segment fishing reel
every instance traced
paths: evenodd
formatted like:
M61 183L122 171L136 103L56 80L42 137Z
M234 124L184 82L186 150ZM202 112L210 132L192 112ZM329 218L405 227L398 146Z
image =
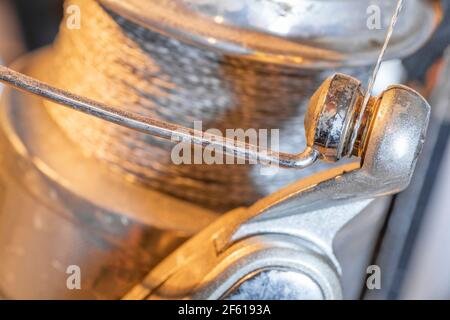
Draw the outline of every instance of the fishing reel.
M339 230L378 197L399 192L407 187L423 144L430 113L430 106L418 93L407 87L399 85L389 87L378 97L371 97L367 109L361 110L363 98L359 81L343 74L336 74L325 81L311 98L305 121L308 145L323 160L336 162L343 158L356 157L357 161L352 161L297 182L257 202L250 207L232 210L187 242L150 272L142 283L128 293L125 299L342 299L341 267L333 251L333 242Z
M389 87L378 97L371 97L365 107L360 81L346 74L335 74L324 82L311 98L305 118L307 149L299 155L282 155L284 166L297 168L311 165L318 159L329 162L345 162L339 166L298 181L260 200L248 208L239 208L225 214L183 245L151 271L142 283L130 291L124 298L131 299L342 299L340 279L342 270L333 250L333 242L339 230L378 197L399 192L407 187L423 144L431 108L422 96L408 87L397 85ZM178 129L175 125L138 117L52 87L16 72L2 67L1 80L16 87L110 121L164 138ZM225 151L246 157L251 156L259 157L261 151L248 152L248 145L238 146L210 135L205 135L200 139L192 132L186 131L179 138L203 145L218 144L225 147Z
M341 265L333 249L337 234L351 220L374 204L377 198L398 192L407 187L423 144L430 111L428 103L412 89L398 85L390 87L377 97L366 98L359 80L344 74L336 74L326 80L312 96L305 116L306 150L297 154L278 152L200 132L171 123L138 115L127 105L116 107L86 98L88 92L76 95L41 82L34 78L49 80L52 49L44 49L16 63L13 67L33 77L0 66L0 82L38 96L38 100L6 89L2 96L0 144L2 167L0 174L0 197L2 218L0 244L0 291L8 297L18 298L189 299L338 299L343 297ZM185 142L222 149L225 154L297 170L311 166L317 162L333 163L333 167L297 181L265 197L248 207L238 208L224 214L169 193L136 182L136 175L126 174L125 178L96 157L86 156L80 148L78 130L70 140L65 127L50 114L61 105L139 132L175 142ZM317 15L335 11L335 7L317 2L321 9L309 12L311 23L306 21L302 12L294 31L303 33L307 25L311 25L304 39L318 39L317 44L310 46L293 41L299 34L280 40L272 35L263 41L250 30L237 40L232 28L213 19L204 20L204 15L192 15L156 1L129 1L101 0L102 4L142 27L184 40L188 29L186 42L203 47L210 45L226 53L277 64L322 69L373 64L375 49L367 55L366 41L351 41L357 48L343 41L358 26L366 26L366 18L347 23L347 16L342 16L341 33L337 38L314 33L323 30L337 30L334 20L320 28L316 25ZM397 58L418 47L433 30L431 19L423 19L424 12L432 18L432 10L416 10L425 6L421 1L407 7L419 18L404 20L404 30L422 29L420 37L414 32L406 32L394 42ZM65 268L69 265L79 266L83 276L82 290L67 290ZM117 24L99 7L92 5L91 9L102 16L116 31ZM119 159L129 160L129 145L122 143ZM345 6L366 6L362 1L353 1ZM385 33L380 31L375 38L381 41ZM208 190L199 189L203 196L209 198ZM153 152L148 145L142 157ZM331 39L326 51L319 48ZM370 39L364 31L358 39ZM309 0L298 4L310 8ZM56 103L46 105L40 97ZM154 57L145 55L148 65ZM116 81L125 76L119 70ZM34 273L29 273L29 265L34 265ZM47 270L57 270L50 277ZM218 35L210 34L212 30L219 30ZM393 6L380 0L380 5ZM169 22L165 28L159 21ZM294 83L294 91L302 89ZM73 121L83 127L83 121ZM341 14L352 12L340 9ZM417 22L425 24L417 29Z

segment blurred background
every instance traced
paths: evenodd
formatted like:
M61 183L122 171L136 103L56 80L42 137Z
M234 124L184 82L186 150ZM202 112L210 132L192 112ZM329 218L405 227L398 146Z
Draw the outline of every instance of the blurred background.
M376 255L372 260L389 272L383 274L383 282L388 284L382 290L363 292L361 298L374 299L450 299L450 153L449 142L450 66L450 1L443 1L444 17L440 26L428 44L413 55L403 60L401 64L407 83L428 97L433 109L433 114L429 134L424 153L420 160L412 185L408 190L396 197L395 203L383 228ZM7 64L25 52L50 44L56 35L63 13L62 0L0 0L0 60Z

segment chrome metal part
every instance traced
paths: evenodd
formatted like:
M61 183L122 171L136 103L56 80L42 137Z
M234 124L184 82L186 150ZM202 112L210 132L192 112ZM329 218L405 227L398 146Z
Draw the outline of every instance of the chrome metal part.
M407 186L422 143L428 116L428 106L418 94L403 86L391 87L378 98L371 99L367 112L360 112L359 84L354 78L337 74L319 89L311 104L311 118L307 121L310 144L304 155L274 153L245 145L245 149L211 135L199 139L191 129L130 113L127 98L119 110L83 97L83 89L78 97L2 67L3 80L38 95L111 122L164 138L176 136L181 141L224 146L230 153L247 159L265 156L268 163L277 158L280 166L301 167L311 164L317 157L333 162L353 154L362 158L297 182L259 201L251 207L233 210L208 227L153 270L142 284L135 287L125 298L239 298L246 293L250 299L262 282L272 290L264 297L341 299L341 267L333 251L333 243L338 231L365 208L372 206L373 198L400 191ZM85 159L74 144L66 138L61 129L41 109L42 101L7 90L2 118L5 134L0 141L6 170L0 173L0 189L7 190L1 200L3 209L0 244L0 291L9 297L34 298L67 298L63 267L74 262L90 273L79 297L117 298L182 241L213 221L218 214L136 184L136 176L128 175L126 181L107 171L95 159ZM106 25L118 34L119 43L144 35L136 44L138 66L151 69L162 62L168 48L185 54L186 48L173 39L198 44L226 54L308 69L363 65L373 62L384 32L365 30L366 19L356 21L354 10L366 9L368 1L309 1L293 2L294 24L286 35L277 28L268 30L231 15L209 16L199 1L100 0L103 6L123 16L108 18ZM428 37L436 22L432 7L421 1L412 1L407 8L409 19L402 19L387 56L402 56L417 48ZM224 94L208 94L208 101L238 94L241 82L216 82L215 86L226 89ZM59 63L36 59L29 66L42 65L41 71L29 74L53 83L42 75ZM215 57L198 49L189 53L201 61L211 59L222 67L228 56ZM186 77L186 71L198 72L205 65L197 63L193 69L189 60L175 67ZM89 69L90 64L75 64L67 68L78 82L77 75ZM164 42L174 46L158 46L159 36L146 34L145 27L169 36ZM131 76L127 66L116 69L119 82ZM138 83L146 83L148 74L158 79L173 73L145 73ZM34 264L39 281L26 274L25 265ZM296 72L283 73L280 84L299 76ZM267 69L243 64L250 75ZM362 130L355 130L353 118L362 115ZM59 273L49 281L45 272L51 267ZM330 16L317 27L317 13ZM391 8L392 2L371 1L384 8ZM264 6L283 4L276 1L257 1ZM82 83L88 87L98 79L92 76ZM171 95L173 101L186 100L184 95ZM350 133L358 134L355 143L348 143ZM18 219L25 221L23 229L12 223ZM125 19L140 23L145 28L139 29ZM243 77L258 83L261 77ZM96 98L100 100L105 91L98 90ZM48 51L61 57L67 57L59 51ZM195 75L191 85L198 86L198 79ZM155 88L152 83L146 89L148 93ZM355 29L363 31L349 38ZM185 10L187 2L194 11ZM242 1L243 9L251 1ZM87 5L98 2L78 1ZM309 15L302 15L302 5ZM115 29L117 21L121 21L119 30ZM105 80L103 88L111 88ZM126 275L137 270L130 279ZM17 281L13 288L8 281ZM337 10L343 14L329 15ZM92 22L99 16L91 14ZM107 78L110 74L97 72ZM116 92L130 92L122 88Z
M302 153L295 155L276 152L269 150L243 142L232 140L208 133L195 131L195 130L159 120L141 116L112 107L103 104L54 87L3 66L0 66L0 81L16 88L36 95L68 107L122 126L154 136L176 142L186 142L203 146L203 147L212 146L215 148L219 148L227 154L247 160L252 160L265 164L291 168L303 168L310 165L316 161L318 154L315 150L308 148Z
M249 7L265 9L250 13L254 18L260 14L265 20L273 5L281 8L286 1L192 1L192 10L176 11L187 2L146 0L137 5L136 1L117 1L115 6L103 1L67 0L65 6L77 5L83 13L82 28L76 31L69 30L64 20L57 40L35 63L35 77L56 87L147 117L188 127L195 121L201 120L205 128L215 128L223 133L229 128L280 130L280 150L295 155L306 145L303 123L308 99L323 80L334 72L342 72L360 79L368 79L369 65L374 63L385 34L386 20L393 7L391 2L355 1L302 1L291 2L295 14L285 18L275 10L281 24L296 24L289 33L283 35L245 24ZM82 152L108 165L114 173L152 188L222 212L240 206L247 206L292 182L328 167L326 162L304 170L279 169L275 175L265 175L260 172L271 172L271 168L261 170L261 166L183 165L174 164L171 160L172 145L168 142L78 113L45 101L46 108L64 132L76 143ZM430 3L412 0L407 9L408 19L400 19L387 57L400 57L424 42L436 23L434 7ZM214 5L230 7L231 2L244 5L242 9L224 17L222 28L203 10L214 9ZM380 30L366 28L368 6L373 4L381 11ZM219 29L242 44L243 52L221 49L221 33ZM307 49L305 54L292 55L292 44ZM191 15L200 15L213 24L206 27ZM323 51L330 51L332 55L345 55L344 59L333 61ZM192 45L192 38L203 40L207 48ZM209 32L209 37L202 38L195 30ZM236 16L245 18L240 22L234 21ZM153 16L155 24L149 23Z
M367 116L365 126L360 125L365 114L359 114L367 110L360 111L361 93L359 81L347 75L337 74L329 78L316 92L311 99L308 111L305 117L305 129L307 137L307 147L304 152L296 155L276 152L243 142L232 140L208 133L199 131L151 118L141 116L112 107L103 104L54 87L0 65L0 81L16 88L36 95L73 109L125 127L174 142L187 142L205 147L211 146L233 156L247 160L251 160L268 165L276 165L289 168L303 168L312 164L320 157L330 161L338 161L341 157L354 154L354 145L353 136L365 139L373 118L373 114ZM357 155L363 152L365 141L361 140Z
M242 297L239 288L260 283L258 277L272 275L271 281L264 284L276 291L286 287L277 285L281 274L273 271L277 270L303 284L303 289L291 290L286 297L299 299L308 298L338 299L343 296L340 282L341 268L333 252L333 241L339 230L372 202L374 198L398 192L407 187L423 144L431 108L418 93L404 86L392 86L383 92L376 106L376 114L361 161L350 163L297 182L262 200L250 207L234 210L225 215L188 242L149 273L145 280L126 295L124 299L166 299L189 298L200 299L237 298Z
M305 117L305 125L306 139L308 147L317 150L323 159L334 162L352 153L353 146L349 144L349 139L352 134L356 116L358 116L361 93L360 84L358 80L343 74L337 74L328 78L314 94L311 99Z
M421 96L407 87L393 86L384 91L380 98L374 100L363 116L359 115L362 98L359 82L354 78L341 74L336 74L325 81L312 98L305 122L309 150L327 160L338 161L341 157L354 154L363 156L361 160L298 182L258 202L247 210L238 210L238 214L228 214L192 240L196 248L187 245L152 272L148 279L160 298L234 298L239 296L239 287L249 279L256 281L252 273L260 274L280 269L295 273L298 279L308 279L319 286L322 299L342 298L339 280L341 270L332 248L333 240L339 230L350 220L370 204L375 197L398 192L407 186L423 142L429 115L429 106ZM0 73L2 81L24 90L109 121L164 138L185 128L135 116L84 98L60 90L6 68L2 67ZM365 119L364 126L358 128L359 146L349 143L358 117ZM216 141L202 138L195 140L196 134L188 131L180 139L204 145ZM178 261L212 261L198 266L195 276ZM318 297L310 288L296 292L292 287L294 298ZM199 244L206 242L210 244L209 250L197 252ZM235 146L230 144L228 148L237 154ZM177 288L173 294L172 282ZM172 278L173 263L176 270ZM136 297L134 290L130 297ZM281 274L270 272L277 277Z
M246 56L252 59L297 65L312 68L331 68L343 65L366 65L375 60L379 53L379 48L385 37L385 28L389 25L390 17L383 17L380 22L380 28L368 28L368 17L373 9L382 12L394 12L396 1L372 0L329 1L311 0L294 1L290 0L246 0L242 1L230 0L221 1L203 0L167 0L163 1L133 0L99 0L106 7L148 28L187 42L235 55ZM409 18L399 21L395 36L392 40L387 57L408 55L419 47L421 42L431 34L435 24L433 7L426 1L418 0L409 0L402 13Z
M298 298L319 297L329 299L342 297L339 281L341 270L332 248L333 240L339 230L350 220L370 204L375 197L400 191L407 186L423 141L430 106L419 95L407 87L395 86L386 90L379 99L371 103L360 145L361 162L354 162L298 182L258 202L248 209L240 209L226 215L191 241L171 258L164 262L151 273L144 286L137 287L127 297L136 298L136 292L151 292L146 287L149 281L156 292L151 294L164 298L182 298L184 293L191 298L237 298L241 295L239 288L250 279L258 284L258 277L264 274L274 275L274 286L279 282L278 277L290 276L305 284L306 288L298 288L286 296ZM346 75L338 74L326 80L311 100L310 111L305 119L308 136L313 138L311 146L336 161L350 150L347 144L362 96L358 81ZM31 79L20 75L15 85L39 95L41 88L47 98L54 98L51 94L60 94L57 90ZM62 92L63 99L72 98L76 107L85 101L88 110L96 105L91 101ZM202 261L194 277L181 262L187 259L193 263ZM204 251L198 249L199 243L208 243L209 247ZM183 288L172 293L172 283ZM129 118L119 113L120 120ZM315 283L318 287L312 287L307 284ZM326 151L319 148L321 143ZM108 107L100 106L102 111Z

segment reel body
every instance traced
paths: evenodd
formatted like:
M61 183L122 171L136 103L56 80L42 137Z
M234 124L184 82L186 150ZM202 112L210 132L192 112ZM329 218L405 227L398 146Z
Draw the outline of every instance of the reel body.
M123 297L135 299L158 298L259 298L252 289L262 282L271 284L274 298L342 298L342 268L333 249L335 236L361 212L373 211L372 215L361 215L368 245L360 249L366 256L360 264L366 263L378 231L372 224L374 216L382 222L383 196L400 191L408 185L422 142L430 108L422 98L408 88L397 86L387 89L380 97L371 99L355 144L350 143L361 101L360 83L354 78L340 74L326 80L314 95L315 86L338 67L352 74L366 74L367 68L359 66L373 62L374 54L365 54L365 47L345 52L336 49L334 42L321 49L317 44L290 43L290 51L279 61L271 59L269 66L285 64L306 72L305 78L284 70L278 80L295 79L302 92L294 118L303 120L303 106L310 104L305 117L306 139L301 140L320 155L320 160L350 162L335 169L326 164L293 179L294 183L282 188L274 180L255 180L252 173L239 174L258 186L241 205L260 197L255 204L225 212L238 203L231 195L241 195L235 189L225 192L203 188L161 188L185 180L172 178L161 184L149 185L147 176L138 174L149 162L145 155L162 156L153 149L141 153L142 163L127 162L126 170L115 165L129 156L126 147L144 144L151 140L145 135L136 136L116 126L99 126L89 117L79 115L38 99L8 90L2 96L2 115L0 190L1 215L0 228L0 292L7 298L90 298L115 299ZM92 10L99 10L121 33L121 39L151 30L166 36L171 44L185 41L224 55L226 61L242 56L251 60L262 51L250 46L251 52L241 52L242 45L210 47L197 35L190 39L156 27L152 19L135 11L144 1L100 1L110 12L91 0L70 0L68 4L78 4ZM14 67L23 72L57 86L58 75L89 71L89 58L105 60L109 55L74 57L72 52L61 44L62 51L46 49L28 57ZM419 46L431 33L434 13L430 7L414 1L415 5L427 10L423 24L408 24L402 27L404 37L397 38L396 56L414 40L414 46ZM105 72L78 82L79 87L66 88L84 96L102 97L102 92L118 93L115 82L111 85L98 81L109 74ZM218 92L238 96L244 88L238 74L226 70ZM243 64L246 82L254 84L263 78L267 60ZM112 153L107 143L87 147L89 133L107 137L124 133L122 142L113 145L117 153ZM77 264L82 271L82 290L66 290L67 268ZM231 119L257 119L257 102L264 102L264 94L245 104L248 118L231 114ZM150 81L131 94L119 95L127 109L140 99L135 93L142 89L156 90ZM162 105L168 108L171 102L185 101L168 89L169 94ZM129 69L122 62L115 77L130 79ZM205 201L214 192L224 201L211 207ZM84 62L86 69L73 66L61 67L61 61ZM271 48L263 48L266 58L281 58ZM301 146L290 140L286 142L296 153ZM224 175L224 181L238 185L231 175ZM142 50L136 60L147 59L148 51ZM291 96L283 106L288 109L294 107ZM285 37L271 33L282 44L287 44ZM202 71L201 65L188 63L183 65ZM287 297L280 294L286 286L291 286ZM100 158L102 154L114 155L107 162ZM210 110L210 101L202 100L201 105ZM174 252L179 245L197 233L195 237ZM146 39L140 39L139 48L146 48ZM208 51L204 56L213 60L217 57ZM347 242L363 242L354 235ZM49 71L48 66L59 66L55 73ZM310 172L317 172L311 177L305 178ZM150 4L159 7L159 0ZM158 64L166 61L157 57ZM163 80L168 73L161 72ZM30 264L35 272L29 273ZM191 110L179 108L183 113Z
M143 283L132 290L125 298L130 299L252 299L343 299L341 282L342 270L333 250L333 242L339 231L373 202L375 198L399 192L408 186L424 141L430 114L430 106L418 93L404 86L392 86L383 92L372 104L362 130L360 146L361 162L354 162L316 175L293 184L266 198L262 199L248 209L239 209L228 213L180 248L149 273ZM353 96L360 92L356 80L340 74L328 79L316 93L309 110L311 114L319 110L318 114L306 118L306 126L310 128L311 146L315 146L321 151L325 145L326 158L340 150L353 149L340 147L348 140L348 132L353 126L340 126L348 118L353 119L358 99ZM322 122L329 122L330 115L339 115L338 120L325 127ZM336 94L338 88L352 94Z

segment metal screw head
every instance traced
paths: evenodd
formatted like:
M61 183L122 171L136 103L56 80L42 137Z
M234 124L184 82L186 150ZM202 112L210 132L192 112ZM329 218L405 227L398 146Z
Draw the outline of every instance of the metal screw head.
M323 160L334 162L347 155L352 152L349 142L355 119L362 96L361 85L358 80L348 75L338 73L325 80L318 90L314 94L310 100L309 106L305 118L305 126L307 145L319 152Z

